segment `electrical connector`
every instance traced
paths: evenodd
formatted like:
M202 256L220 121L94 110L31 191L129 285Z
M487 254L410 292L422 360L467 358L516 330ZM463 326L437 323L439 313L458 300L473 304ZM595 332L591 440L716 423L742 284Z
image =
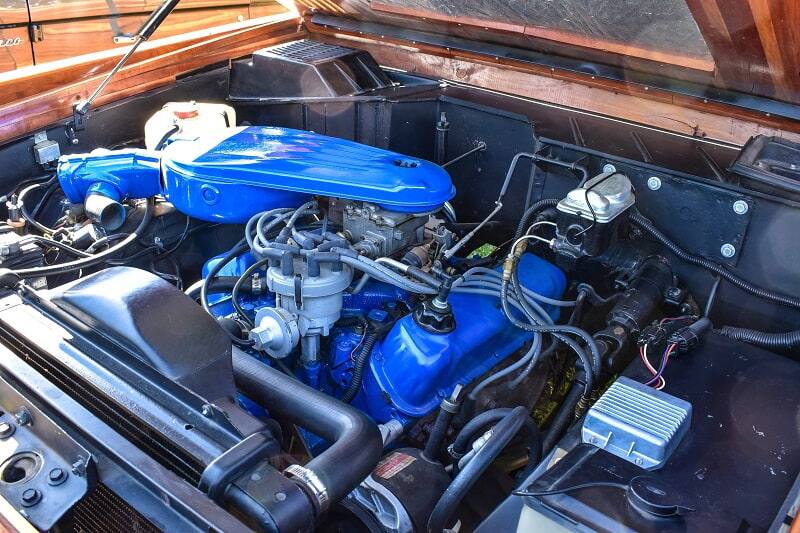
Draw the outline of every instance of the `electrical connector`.
M669 336L668 343L676 345L676 350L680 352L685 352L700 342L703 335L709 331L713 325L709 319L704 317L691 324L676 331Z

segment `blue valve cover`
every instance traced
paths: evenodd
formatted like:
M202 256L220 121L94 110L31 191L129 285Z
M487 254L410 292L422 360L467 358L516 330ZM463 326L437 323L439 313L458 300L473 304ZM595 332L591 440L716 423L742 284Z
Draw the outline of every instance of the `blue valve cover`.
M454 196L455 190L447 171L432 163L349 141L293 129L254 126L234 128L192 140L177 140L165 149L162 158L163 185L166 196L181 212L205 220L243 223L258 212L277 207L296 207L313 195L369 201L389 210L419 213L435 210Z
M462 293L451 293L449 299L456 322L455 331L443 335L428 332L418 326L410 314L399 320L381 343L373 349L369 371L354 403L379 422L385 422L392 418L407 421L425 416L437 408L442 398L449 395L456 384L469 384L524 346L533 337L532 333L516 328L505 318L497 297ZM561 297L566 287L566 278L562 271L547 261L531 254L524 254L518 266L521 285L541 295L556 299ZM545 305L544 307L553 319L558 319L559 308Z

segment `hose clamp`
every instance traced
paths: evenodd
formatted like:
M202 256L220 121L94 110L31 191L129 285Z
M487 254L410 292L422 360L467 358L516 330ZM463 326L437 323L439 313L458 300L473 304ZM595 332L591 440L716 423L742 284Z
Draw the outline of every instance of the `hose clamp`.
M322 481L315 472L298 464L289 465L283 472L287 476L299 482L310 494L313 497L318 508L318 513L322 513L328 510L329 504L329 497L327 489Z
M455 460L458 460L462 458L465 454L461 453L455 451L454 446L455 445L451 444L447 447L447 451L451 457Z

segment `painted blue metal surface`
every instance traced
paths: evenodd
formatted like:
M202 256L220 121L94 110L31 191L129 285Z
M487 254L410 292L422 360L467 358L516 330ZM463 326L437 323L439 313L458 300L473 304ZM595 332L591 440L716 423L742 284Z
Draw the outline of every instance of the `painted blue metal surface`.
M149 197L162 192L182 213L204 220L231 223L243 223L256 213L278 207L297 207L314 195L372 202L388 210L419 213L436 210L456 193L451 179L444 169L432 163L349 141L298 130L251 126L211 132L197 139L176 140L160 152L131 149L65 156L59 160L58 177L67 197L72 203L82 203L88 193L98 192L116 200Z
M436 409L442 398L450 394L457 383L467 385L520 349L532 338L532 334L523 331L510 324L499 307L497 297L454 293L449 298L456 321L456 327L453 332L443 335L429 333L418 326L410 315L398 321L383 341L374 349L370 363L370 370L354 403L378 422L385 422L393 418L403 422L422 417ZM561 298L566 286L566 279L562 271L548 262L531 254L525 254L519 264L520 281L526 287L549 298ZM558 313L557 309L545 307L550 313Z
M435 210L454 196L455 190L450 177L444 169L432 163L350 141L292 129L253 126L236 128L209 135L193 141L176 141L165 149L162 158L165 194L178 210L194 217L210 221L244 222L254 214L275 207L290 207L299 205L312 195L368 201L390 210L405 212L423 212Z
M73 203L82 203L88 194L97 193L118 201L128 198L147 198L160 193L160 157L158 153L139 149L126 149L117 151L99 150L86 154L69 155L63 156L58 160L57 173L61 187L69 201Z

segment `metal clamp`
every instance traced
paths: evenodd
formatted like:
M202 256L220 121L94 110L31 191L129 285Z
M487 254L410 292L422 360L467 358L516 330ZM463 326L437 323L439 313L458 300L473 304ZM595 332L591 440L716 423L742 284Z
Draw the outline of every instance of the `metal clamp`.
M309 492L314 499L317 505L319 514L327 511L330 503L327 489L322 481L315 472L298 464L289 465L283 472L287 476L294 479L302 484L305 489Z

